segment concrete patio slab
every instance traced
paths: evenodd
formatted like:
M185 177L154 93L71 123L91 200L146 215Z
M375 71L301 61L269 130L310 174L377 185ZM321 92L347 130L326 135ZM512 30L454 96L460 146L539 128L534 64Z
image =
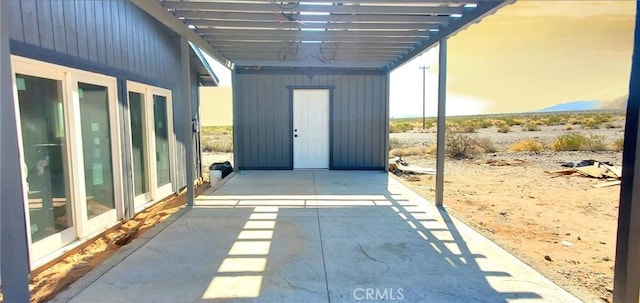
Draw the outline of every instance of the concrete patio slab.
M211 191L197 197L196 205L115 266L99 269L105 271L97 279L77 282L87 287L75 287L56 298L58 302L332 302L385 301L426 302L577 302L580 301L492 242L402 185L392 177L380 172L304 171L247 171L236 175L216 191Z

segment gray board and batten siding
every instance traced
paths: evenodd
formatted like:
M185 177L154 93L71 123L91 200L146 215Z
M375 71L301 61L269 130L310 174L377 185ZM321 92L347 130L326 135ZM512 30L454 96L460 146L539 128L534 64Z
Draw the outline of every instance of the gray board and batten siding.
M330 89L330 169L343 169L384 170L387 160L386 150L388 119L388 74L386 70L312 69L262 68L258 70L249 68L237 67L233 75L234 95L234 124L236 165L238 169L293 169L292 90L298 88L309 88Z
M126 81L130 80L172 90L174 131L176 136L176 170L173 174L174 184L174 191L186 185L185 165L184 157L186 140L182 128L184 116L180 90L181 80L180 37L133 4L126 0L93 1L75 0L8 0L11 54L112 76L118 78L118 91L121 138L129 138L128 123L123 122L129 120ZM123 140L122 148L125 191L128 196L126 201L132 201L132 181L130 156L131 152L130 140ZM197 88L198 82L192 65L192 117L197 117L199 102Z

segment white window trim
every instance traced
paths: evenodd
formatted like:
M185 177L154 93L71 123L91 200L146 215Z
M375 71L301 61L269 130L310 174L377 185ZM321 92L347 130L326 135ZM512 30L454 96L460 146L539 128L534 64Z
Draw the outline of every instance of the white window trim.
M143 94L144 98L143 102L144 118L144 124L146 128L144 144L146 144L147 155L145 155L146 173L148 192L135 197L134 202L134 211L138 212L154 204L175 192L174 187L176 183L176 150L175 146L176 142L175 133L173 122L173 107L172 92L169 90L132 81L127 81L127 99L130 91ZM156 160L154 156L149 156L156 154L154 118L153 107L153 95L165 96L167 103L167 116L169 147L170 183L160 187L157 186L157 171ZM131 141L131 122L129 118L129 129L128 140ZM133 153L129 156L133 164Z
M116 78L68 67L12 55L11 58L13 74L14 104L18 110L16 116L20 154L24 166L24 153L22 139L19 101L15 74L21 74L57 80L62 82L62 88L65 134L69 163L64 163L69 173L70 190L69 195L73 216L73 226L32 244L31 233L27 232L30 262L34 267L44 264L76 240L84 240L115 225L123 216L123 186L121 161L122 157L121 152L120 124L118 110L117 82ZM84 179L84 168L80 122L78 82L100 85L108 87L111 145L115 208L88 221L86 210L86 197ZM27 195L25 190L24 196L27 227L31 229ZM26 190L26 178L23 168L20 172L20 177Z

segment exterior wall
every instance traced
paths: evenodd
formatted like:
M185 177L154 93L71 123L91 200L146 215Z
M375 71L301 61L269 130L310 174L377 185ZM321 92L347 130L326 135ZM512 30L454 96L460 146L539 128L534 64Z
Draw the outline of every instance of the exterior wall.
M185 124L192 125L185 117L184 102L192 102L192 118L198 115L199 96L196 70L192 65L190 81L191 100L181 100L181 41L180 37L127 0L92 1L84 0L12 0L3 2L3 10L8 8L8 14L9 44L10 54L57 65L91 72L116 78L120 137L121 141L121 160L124 206L117 219L130 219L135 213L132 154L127 80L171 91L173 132L175 139L174 153L170 156L174 165L171 176L173 193L186 185L186 166L191 165L197 168L195 176L200 176L199 154L195 155L194 163L188 164L184 161L186 144L199 145L199 139L185 136ZM53 255L31 262L35 269ZM87 239L81 235L80 240Z
M292 97L290 88L295 87L311 88L316 87L322 88L331 87L332 91L330 114L330 169L384 169L386 164L386 148L388 117L387 109L388 75L385 70L309 70L275 69L250 70L238 67L234 74L234 122L236 165L238 169L293 169Z
M189 142L181 131L184 115L180 91L180 38L147 14L126 0L95 1L77 0L17 0L8 2L10 13L9 23L12 54L108 75L118 78L120 88L119 100L122 106L121 121L129 121L125 83L126 79L172 90L173 99L174 129L177 141L175 158L184 159L184 142ZM186 185L185 166L184 161L175 161L177 167L173 174L175 190ZM124 123L121 127L121 138L129 138L129 131ZM197 94L193 94L193 98L194 118L197 113ZM123 165L126 172L132 172L126 156ZM129 155L130 147L128 143L123 145L123 155ZM132 183L125 180L125 192L133 190L127 187ZM197 87L197 81L192 81L192 88Z

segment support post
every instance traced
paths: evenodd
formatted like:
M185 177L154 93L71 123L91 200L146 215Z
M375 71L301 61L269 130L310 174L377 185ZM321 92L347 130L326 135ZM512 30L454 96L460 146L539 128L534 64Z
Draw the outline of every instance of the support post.
M30 270L25 207L23 188L23 180L19 150L17 122L17 110L13 94L13 73L11 68L8 19L8 1L0 1L0 106L2 110L0 117L0 141L3 145L0 150L0 273L4 302L30 302L29 283L29 274Z
M639 138L640 94L640 19L636 16L634 49L632 57L632 64L630 82L629 97L627 107L623 155L623 173L620 192L620 196L616 250L614 280L613 302L639 302L640 278L640 175L635 175L635 171L640 171L640 162L635 161L640 157L638 146ZM635 4L640 10L640 1Z
M423 130L426 129L426 70L429 69L429 66L421 66L418 68L422 69L423 80L422 83L422 99L423 103L422 110L422 126Z
M438 86L438 104L437 127L437 145L436 168L436 179L435 200L437 206L443 206L444 183L445 139L446 124L445 126L446 110L447 66L447 42L445 37L439 43L439 55Z
M190 58L189 47L190 49L189 41L185 36L181 36L180 40L181 58L181 76L182 80L181 87L181 102L183 106L183 128L185 152L186 188L187 186L187 205L191 207L194 205L195 195L195 190L194 186L195 181L194 174L194 149L193 114L192 110L191 89Z

